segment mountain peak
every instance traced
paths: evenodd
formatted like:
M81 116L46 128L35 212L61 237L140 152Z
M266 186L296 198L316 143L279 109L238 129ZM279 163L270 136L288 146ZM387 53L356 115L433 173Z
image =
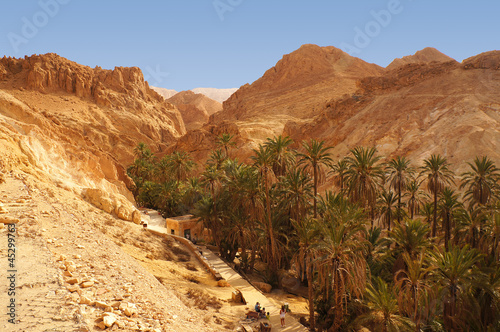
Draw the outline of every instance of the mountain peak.
M413 55L405 56L401 58L397 58L386 67L389 70L395 69L410 63L423 63L440 62L444 62L455 61L454 59L444 54L436 49L432 47L427 47L418 51Z

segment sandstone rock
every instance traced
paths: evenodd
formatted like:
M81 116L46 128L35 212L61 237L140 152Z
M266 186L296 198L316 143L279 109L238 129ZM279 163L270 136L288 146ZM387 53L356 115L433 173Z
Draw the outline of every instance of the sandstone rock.
M80 289L78 285L70 285L72 286L68 286L67 288L71 293L75 292L80 291Z
M134 210L132 214L132 221L136 224L141 224L141 212L138 210Z
M63 274L64 276L69 277L73 277L73 273L69 271L64 271ZM64 267L63 265L63 269L66 269L65 265Z
M17 218L15 218L8 216L3 215L5 216L0 216L0 223L7 224L15 224L19 223L20 220Z
M3 223L0 223L0 229L3 229L5 226Z
M8 211L5 207L1 206L0 207L0 214L7 214L8 212Z
M81 296L80 299L79 303L81 304L92 305L93 303L89 298L85 296Z
M133 212L128 209L124 206L120 206L116 208L115 212L118 218L128 221L132 220L132 216Z
M96 307L100 308L104 308L103 309L109 306L107 303L100 301L95 301L95 303L94 303Z
M124 309L123 313L128 317L131 317L137 314L137 310L134 308L128 306Z
M107 328L104 322L105 321L99 321L101 322L97 323L97 327L103 330L105 330Z
M272 289L272 286L269 284L261 282L254 282L253 284L259 289L263 292L266 293L270 293Z
M106 212L111 213L114 209L113 202L105 192L100 189L86 188L82 192L83 198L98 208Z
M90 280L89 281L85 281L81 283L81 287L84 288L88 288L93 286L94 285L94 281Z
M71 285L78 284L80 283L80 280L77 278L73 278L66 280L67 283Z
M222 279L220 280L218 280L217 285L218 283L218 287L230 287L230 285L226 280Z
M67 256L62 254L61 254L58 259L57 261L65 261L67 260Z

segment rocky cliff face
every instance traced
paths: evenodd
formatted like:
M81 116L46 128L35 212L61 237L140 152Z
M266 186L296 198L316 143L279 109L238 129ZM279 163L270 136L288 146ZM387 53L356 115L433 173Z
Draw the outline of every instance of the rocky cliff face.
M126 186L130 184L126 172L126 166L134 160L133 149L140 141L149 144L154 152L163 151L186 132L182 118L178 110L149 88L139 68L116 68L112 70L94 69L77 64L54 54L47 54L20 59L6 58L0 59L0 143L3 153L0 157L5 169L12 170L22 166L41 181L52 181L65 188L78 192L86 188L96 188L112 194L124 195L132 199Z
M455 167L466 167L465 162L470 161L477 156L487 155L496 161L500 162L500 66L500 52L490 52L467 59L461 65L455 61L422 63L410 63L386 72L383 76L359 80L357 93L338 99L332 99L326 106L321 115L305 123L291 121L286 125L283 133L298 141L312 137L325 140L331 145L335 146L334 154L339 158L347 154L350 149L359 145L377 147L380 154L386 156L405 155L418 162L434 153L444 154Z

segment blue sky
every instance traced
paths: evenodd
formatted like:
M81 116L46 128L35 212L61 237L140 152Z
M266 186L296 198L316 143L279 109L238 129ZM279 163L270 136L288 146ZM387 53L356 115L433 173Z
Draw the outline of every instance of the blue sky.
M180 91L197 87L230 88L253 82L282 57L307 43L339 47L366 61L386 66L395 58L411 54L427 46L434 47L459 61L482 52L499 49L500 14L500 1L369 0L364 1L312 0L308 1L282 0L149 0L138 1L114 0L31 0L3 2L0 17L0 55L20 57L27 55L53 52L79 63L93 67L97 65L109 69L119 66L136 66L142 69L150 84Z

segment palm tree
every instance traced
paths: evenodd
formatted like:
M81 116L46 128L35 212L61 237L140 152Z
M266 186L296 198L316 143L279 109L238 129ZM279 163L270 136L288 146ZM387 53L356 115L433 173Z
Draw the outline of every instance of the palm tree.
M380 332L397 331L408 331L414 328L413 322L408 318L403 316L399 309L397 300L394 293L383 279L376 277L371 285L370 283L366 289L364 302L369 311L367 313L360 316L355 320L354 325L366 326L370 326L370 331Z
M478 204L481 205L485 205L489 203L493 196L497 194L499 189L498 182L500 179L500 170L495 166L494 162L485 156L481 157L483 158L476 157L473 163L467 163L472 170L462 174L462 182L460 186L460 189L466 188L465 200L469 202L472 205Z
M432 267L428 266L425 261L425 252L421 252L417 258L412 258L409 254L405 252L402 257L407 268L397 272L395 278L396 282L397 296L399 306L404 314L410 316L415 324L415 331L420 332L421 318L426 316L425 310L430 311L431 307L430 303L424 303L425 299L432 298L433 290L431 280Z
M186 179L190 171L194 168L195 164L190 155L186 152L175 151L170 155L168 157L168 161L171 172L175 177L178 183L181 181Z
M277 272L278 267L277 256L277 246L276 239L273 233L273 224L271 216L271 197L270 192L271 184L274 178L274 175L272 167L274 161L271 149L267 146L259 145L259 149L254 151L255 155L251 157L254 162L254 167L258 168L261 180L261 186L263 186L264 197L265 205L264 203L265 219L266 243L267 261L272 272Z
M394 249L389 253L398 256L406 253L413 259L423 252L430 248L431 244L428 238L429 226L418 219L405 219L400 223L396 223L394 229L388 233L387 241L396 245Z
M347 175L348 191L348 195L352 201L360 203L363 208L371 210L371 226L373 229L373 220L375 216L375 205L377 197L378 188L380 187L380 183L384 180L384 174L381 166L377 164L381 157L375 156L376 150L375 148L369 148L357 147L350 151L352 155L346 158L347 162L349 166Z
M314 139L311 139L310 142L303 141L302 145L305 150L305 153L299 153L298 156L300 158L299 165L305 165L306 169L312 170L314 195L313 204L314 218L317 218L317 195L319 179L323 174L322 170L322 166L329 166L332 162L330 150L334 148L330 146L324 146L325 142L323 141L318 141Z
M397 215L397 207L396 205L398 198L392 191L388 192L384 190L378 200L380 207L381 218L383 224L387 225L389 232L391 229L391 222L394 215Z
M315 246L318 253L318 270L320 283L324 289L333 290L334 312L334 320L331 331L339 331L342 325L347 293L360 297L364 292L367 276L366 259L365 259L369 244L366 237L365 217L359 208L346 200L340 195L328 195L324 204L327 208L321 219L320 227L322 238Z
M420 175L425 175L427 179L427 188L430 193L433 194L434 200L433 220L432 229L432 236L435 237L437 228L438 196L440 192L442 192L445 186L453 182L453 172L448 168L449 166L447 160L439 155L433 155L428 159L424 160L424 165L421 169Z
M227 158L223 151L220 149L216 149L210 154L208 159L207 164L212 166L212 165L217 169L221 169L224 162Z
M308 218L301 221L292 220L292 224L294 229L294 233L299 242L299 247L294 256L294 260L300 270L306 269L306 274L308 286L309 313L310 319L309 317L310 328L313 332L315 330L314 297L313 270L314 266L315 250L314 246L320 234L320 230L316 219Z
M290 219L302 220L310 206L310 202L313 197L312 193L313 187L310 177L301 169L293 169L287 173L284 177L281 178L280 188L280 193L282 204L290 210Z
M414 172L413 168L409 166L411 162L404 157L397 156L396 158L391 159L391 161L387 164L386 169L388 173L388 178L389 186L396 192L398 201L397 208L397 212L398 222L400 222L402 215L402 206L401 201L402 197L402 193L410 182L412 176Z
M134 154L136 158L137 159L141 159L146 161L151 162L154 160L154 155L151 151L147 144L143 143L145 142L140 142L134 149Z
M294 162L294 154L290 148L290 145L293 144L293 140L289 136L283 137L280 134L277 138L276 136L272 139L268 138L264 145L270 149L272 153L274 161L273 162L273 170L276 176L284 176L289 168Z
M331 172L334 176L333 179L335 184L339 189L342 193L345 189L345 185L348 168L348 163L345 157L332 166L332 168Z
M434 277L440 286L441 297L443 300L443 316L444 326L447 331L455 331L459 330L460 317L461 311L460 299L468 293L477 275L475 264L480 260L481 256L478 251L467 246L461 248L457 247L453 247L448 251L440 251L432 255L433 263L435 267Z
M458 241L463 241L468 244L473 248L479 249L480 233L480 227L487 222L488 217L486 213L483 208L477 207L469 207L468 209L462 208L458 210L456 215L457 223L455 239L454 243L458 243Z
M445 233L445 238L444 236L445 244L445 248L447 252L449 248L449 243L451 240L451 236L453 216L456 212L461 206L458 200L458 196L453 190L447 187L440 193L439 208L443 222L443 226Z
M236 143L233 141L234 135L228 134L229 133L224 133L222 134L216 138L216 145L223 147L225 158L229 158L229 149L232 147L236 146Z
M217 246L220 246L221 237L220 239L219 235L219 229L220 227L218 219L217 204L218 197L221 186L221 182L224 177L224 175L222 171L213 166L208 166L205 170L201 175L201 180L205 187L210 192L211 202L213 206L212 211L213 212L212 219L210 223L212 226L212 232L214 240ZM205 200L204 203L209 203L209 201Z
M422 183L415 178L412 178L407 184L406 189L407 193L406 195L408 199L407 200L408 211L410 214L410 218L413 219L415 214L419 213L428 196L424 192L420 190L420 184Z

